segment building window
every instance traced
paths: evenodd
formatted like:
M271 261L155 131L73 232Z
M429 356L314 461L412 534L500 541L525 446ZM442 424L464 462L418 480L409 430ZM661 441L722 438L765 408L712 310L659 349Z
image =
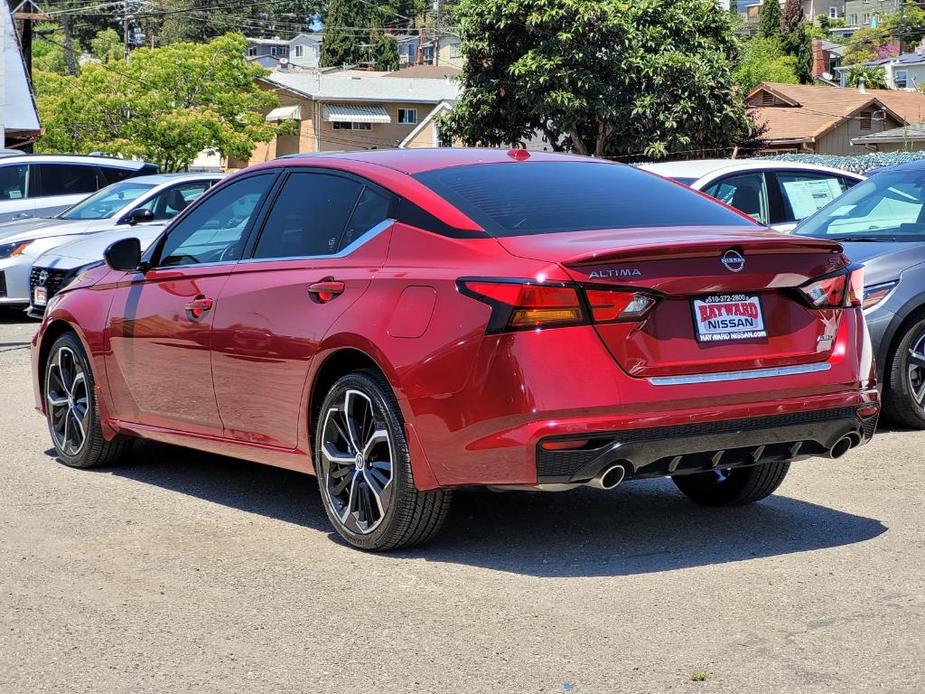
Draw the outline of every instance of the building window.
M450 59L457 59L461 58L461 43L452 43L449 48Z
M770 93L766 91L763 91L761 97L761 106L769 106L774 104L774 96Z
M398 124L417 124L417 109L410 109L398 108Z
M838 8L831 5L828 9L828 15L830 19L837 19L838 15Z
M372 123L354 122L340 122L336 121L332 124L334 130L359 130L368 131L372 130Z
M896 89L906 89L908 86L908 71L904 69L902 70L894 70L893 77L894 84Z
M248 56L256 56L257 54L257 48L254 46L252 46L248 48L247 52Z
M857 24L857 14L853 13L848 16L848 24L851 26L856 26Z
M296 45L295 47L295 51L294 53L295 57L299 58L303 56L303 46L301 45Z
M862 24L866 24L865 25L869 24L870 20L870 14L868 13L863 13L862 16Z
M868 111L862 111L860 114L860 130L871 130L872 112Z

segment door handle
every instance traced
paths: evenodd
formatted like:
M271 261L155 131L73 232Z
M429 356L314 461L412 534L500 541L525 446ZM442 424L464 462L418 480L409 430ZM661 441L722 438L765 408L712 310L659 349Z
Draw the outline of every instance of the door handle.
M327 278L323 280L309 285L308 292L312 299L320 303L327 302L344 292L345 287L344 282L334 280L333 278Z
M212 298L211 298L201 296L194 299L185 305L185 309L189 313L191 318L196 319L200 318L213 307L214 302Z

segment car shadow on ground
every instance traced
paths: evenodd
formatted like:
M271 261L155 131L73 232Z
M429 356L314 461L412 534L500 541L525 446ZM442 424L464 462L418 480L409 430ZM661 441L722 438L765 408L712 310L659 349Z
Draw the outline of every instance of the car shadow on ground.
M476 566L518 574L545 577L632 575L746 560L846 545L871 539L887 531L881 521L778 495L752 506L721 509L698 507L685 499L668 479L627 483L610 492L585 488L563 493L492 492L487 490L458 491L444 533L424 547L383 555L392 561L408 557ZM314 478L302 474L158 444L137 444L127 464L107 472L234 508L327 533L333 541L343 542L333 533L323 510Z

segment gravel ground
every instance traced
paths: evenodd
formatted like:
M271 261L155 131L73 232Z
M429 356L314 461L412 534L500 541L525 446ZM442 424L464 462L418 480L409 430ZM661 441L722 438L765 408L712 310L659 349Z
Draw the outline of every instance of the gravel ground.
M74 471L55 462L43 420L34 413L25 342L35 326L0 317L0 476L0 692L338 692L925 692L925 527L922 468L925 433L889 431L840 461L812 460L796 464L776 497L747 508L712 510L692 506L666 481L630 483L610 493L586 489L559 495L460 493L445 532L430 546L399 554L371 555L348 548L331 535L312 477L159 445L139 445L125 466L101 471Z

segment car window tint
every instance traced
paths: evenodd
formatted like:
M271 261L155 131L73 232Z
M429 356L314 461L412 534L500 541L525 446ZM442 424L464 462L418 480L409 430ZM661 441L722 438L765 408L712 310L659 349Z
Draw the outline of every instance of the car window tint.
M378 224L390 218L390 212L392 204L392 198L368 186L365 186L343 233L338 249L339 251L348 246Z
M40 191L40 196L48 196L71 195L95 192L99 188L95 166L72 164L62 164L46 163L36 165L39 171Z
M242 251L244 234L262 199L275 178L275 174L268 173L250 176L230 183L218 189L171 229L161 248L159 266L173 266L212 262L221 262L239 259Z
M741 226L749 224L741 216L688 189L650 173L632 167L589 160L585 162L569 161L535 161L465 165L423 172L413 176L448 201L494 236L511 236L597 229L680 226Z
M706 187L703 192L747 214L760 223L767 224L768 220L767 202L764 187L764 176L760 173L745 173L724 178Z
M779 172L775 174L784 206L784 221L788 222L799 221L814 213L842 194L847 189L842 177L831 175L806 172Z
M99 167L105 183L109 184L121 181L135 176L139 174L137 170L111 167ZM157 170L146 172L147 173L156 173Z
M146 209L152 212L155 220L162 220L174 218L191 203L203 194L211 185L211 181L198 181L176 185L162 191L137 209Z
M27 165L6 165L0 167L0 200L18 200L26 197Z
M94 220L105 219L115 215L118 211L152 189L154 184L126 181L121 183L110 185L78 203L60 215L61 219L76 220Z
M269 214L255 251L255 258L278 258L328 255L336 252L347 221L353 210L363 185L346 177L318 173L296 172L289 176Z

